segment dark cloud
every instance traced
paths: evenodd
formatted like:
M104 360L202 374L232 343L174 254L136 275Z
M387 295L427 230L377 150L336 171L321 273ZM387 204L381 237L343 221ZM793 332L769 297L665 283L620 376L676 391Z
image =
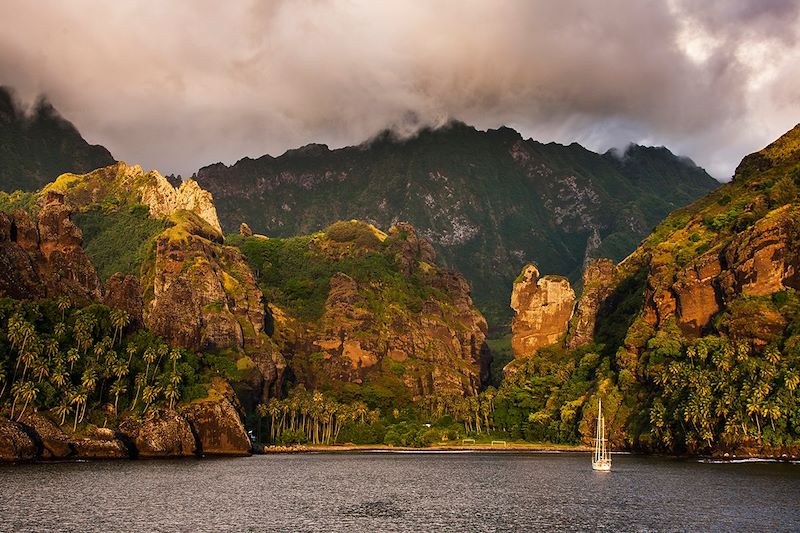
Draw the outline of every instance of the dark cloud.
M726 179L743 154L761 147L800 120L800 73L797 2L790 0L732 0L647 2L623 0L549 2L521 0L406 2L361 0L233 3L210 2L6 2L0 28L0 83L13 86L29 101L41 92L93 142L104 144L118 157L169 172L190 173L202 164L283 151L313 141L337 146L358 143L391 125L402 134L455 117L484 128L508 124L539 140L578 141L599 150L634 142L665 145L694 159L717 176Z

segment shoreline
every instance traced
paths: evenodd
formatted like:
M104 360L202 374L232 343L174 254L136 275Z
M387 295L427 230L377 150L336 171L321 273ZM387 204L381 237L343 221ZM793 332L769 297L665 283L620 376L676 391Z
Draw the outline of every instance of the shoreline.
M294 453L341 453L364 452L415 452L420 453L431 452L476 451L498 453L523 451L544 453L549 452L592 452L592 447L578 445L532 444L514 443L505 446L486 444L452 445L437 445L426 447L413 447L393 446L381 444L371 444L357 445L353 444L331 445L314 445L264 446L259 450L254 450L254 455L262 455Z
M485 444L453 445L438 445L427 447L407 447L376 444L362 445L347 444L335 445L312 445L266 446L253 450L253 455L294 454L403 453L445 453L449 452L514 453L522 452L539 453L592 453L593 447L581 445L564 445L536 443L535 444L515 443L504 446ZM770 455L747 454L697 455L663 454L631 450L622 450L611 453L615 455L632 455L671 458L681 460L692 460L711 463L769 462L796 464L800 464L800 457L784 455L780 456Z

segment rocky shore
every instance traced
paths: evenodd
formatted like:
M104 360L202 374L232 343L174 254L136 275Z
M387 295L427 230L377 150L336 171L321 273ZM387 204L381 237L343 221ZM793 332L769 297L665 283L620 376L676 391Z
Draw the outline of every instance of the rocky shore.
M90 427L73 434L66 433L47 414L36 412L29 413L16 422L0 415L0 462L13 462L59 460L161 458L208 456L248 456L251 452L250 440L231 396L220 394L173 409L154 409L140 419L122 417L113 429L109 427Z

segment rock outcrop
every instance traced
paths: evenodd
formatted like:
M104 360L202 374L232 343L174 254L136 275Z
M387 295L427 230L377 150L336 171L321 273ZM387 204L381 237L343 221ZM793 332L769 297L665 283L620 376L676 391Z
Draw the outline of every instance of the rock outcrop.
M138 328L144 325L143 318L143 303L141 285L139 278L129 275L123 275L119 273L115 273L105 283L103 299L104 304L112 308L117 308L126 312L129 317L129 327Z
M73 303L83 304L100 299L100 281L93 265L82 249L82 235L80 229L70 221L71 210L65 203L63 195L55 190L42 195L37 204L35 219L21 209L9 214L0 212L0 295L15 298L27 298L68 296Z
M673 316L684 333L696 335L709 325L716 315L739 296L765 296L788 288L800 290L800 255L796 252L800 246L800 217L796 208L787 205L770 213L748 229L738 234L729 242L698 257L685 267L675 271L673 264L653 264L648 275L644 316L648 323L657 327Z
M251 451L251 444L236 405L236 397L230 385L225 381L217 379L210 390L210 395L208 399L191 403L183 408L183 413L193 428L200 445L200 452L204 455L224 455L228 456L249 455Z
M414 398L432 394L475 394L488 377L488 355L484 346L487 329L486 321L472 306L467 282L460 275L451 273L433 281L455 298L451 307L429 300L418 316L398 316L387 325L383 335L375 333L376 318L368 309L355 281L345 274L338 273L330 280L330 288L319 332L311 342L321 356L326 377L338 381L363 384L370 373L380 372L385 360L402 370L402 379ZM460 324L457 329L451 324Z
M231 386L224 380L217 378L212 384L208 398L183 406L180 411L163 408L149 411L141 421L128 417L119 422L118 431L103 427L84 435L67 434L45 414L30 411L19 423L0 416L0 462L42 460L153 458L176 458L200 455L237 456L250 455L250 442L242 420L241 407Z
M41 453L40 457L43 459L62 459L71 457L75 455L75 450L71 443L70 438L48 418L38 413L33 412L26 415L22 421L27 428L30 434L36 435L41 444Z
M140 423L131 419L124 420L120 425L120 432L132 441L137 456L142 458L159 457L183 457L192 456L199 452L192 428L185 417L176 411L167 409L155 409L147 414L144 420Z
M436 254L432 244L427 239L419 236L416 230L411 224L404 222L400 222L390 228L389 235L397 237L394 241L396 252L396 259L402 267L404 274L410 276L418 266L419 262L424 262L430 265L436 265Z
M534 265L530 264L525 266L514 284L511 299L511 307L515 313L512 323L512 348L515 358L532 356L539 348L556 343L566 332L573 313L575 301L575 294L566 278L555 276L545 276L540 278L540 273Z
M283 366L280 355L269 338L264 333L265 312L260 289L256 285L253 275L238 249L223 245L221 235L208 234L207 227L194 213L180 212L181 222L176 226L167 230L157 238L155 263L152 282L153 298L147 305L145 321L149 328L175 345L194 350L232 350L248 373L245 381L250 389L249 402L253 404L268 400L275 392L273 387Z
M275 338L297 380L310 389L339 386L343 383L366 384L377 382L395 392L416 398L432 394L474 395L488 379L490 356L485 345L488 324L472 303L470 286L462 276L437 266L432 245L409 224L398 224L385 233L363 221L338 222L323 234L298 238L298 243L287 243L287 254L297 250L296 245L304 246L307 259L322 270L340 261L352 268L353 276L337 271L329 278L327 296L318 319L292 316L292 310L269 304L275 324Z
M175 187L156 171L152 171L154 178L152 182L140 188L142 203L149 205L151 217L160 218L167 218L176 211L181 210L193 212L208 223L218 232L222 234L221 228L211 194L200 187L196 181L190 179L182 182L179 186ZM140 171L141 167L134 167Z
M613 290L615 266L612 260L602 258L590 261L586 264L583 274L583 290L577 306L567 344L568 348L572 349L582 346L591 342L594 335L597 315L601 308L603 303L611 294Z
M37 446L35 442L24 429L21 425L0 415L0 462L28 461L36 458L38 453Z
M126 459L131 457L131 452L122 441L113 436L113 431L110 435L102 433L91 437L70 439L70 443L75 451L74 458L85 459Z
M201 218L215 233L221 236L222 232L211 194L203 189L193 180L182 181L177 187L172 184L156 170L145 172L140 165L129 165L121 161L115 164L83 174L64 174L43 189L46 192L58 191L65 196L68 204L74 208L79 209L95 206L104 202L111 202L118 205L129 204L144 204L148 206L151 218L170 219L178 211L189 211Z

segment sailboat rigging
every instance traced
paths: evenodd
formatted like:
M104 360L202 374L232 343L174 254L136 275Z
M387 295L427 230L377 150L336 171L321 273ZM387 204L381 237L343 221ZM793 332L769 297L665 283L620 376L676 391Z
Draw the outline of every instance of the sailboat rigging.
M612 462L610 452L610 447L605 436L605 425L602 410L602 403L600 399L598 406L598 410L597 429L592 464L593 470L604 471L610 471Z

